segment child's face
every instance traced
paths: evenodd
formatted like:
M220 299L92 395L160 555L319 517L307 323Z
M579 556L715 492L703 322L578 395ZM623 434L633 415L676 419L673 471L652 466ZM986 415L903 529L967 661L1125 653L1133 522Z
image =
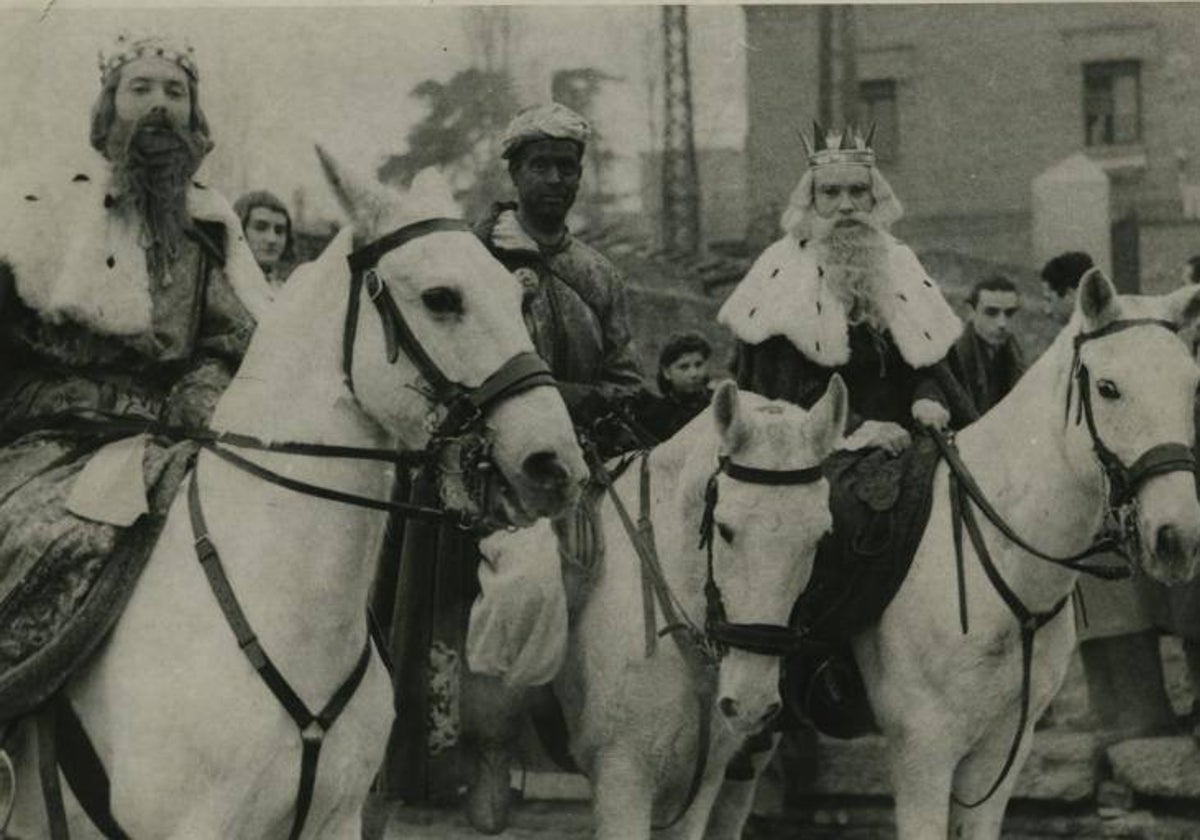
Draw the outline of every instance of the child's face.
M676 393L690 394L703 392L708 380L708 359L699 352L689 352L684 354L663 369L663 374Z

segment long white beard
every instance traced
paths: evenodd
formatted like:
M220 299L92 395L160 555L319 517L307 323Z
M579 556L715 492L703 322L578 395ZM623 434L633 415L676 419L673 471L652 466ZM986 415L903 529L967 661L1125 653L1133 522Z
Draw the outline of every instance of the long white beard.
M887 243L881 231L866 224L858 224L851 227L831 227L823 237L814 241L817 256L824 273L824 282L843 301L850 325L866 323L879 330L886 328L877 301L890 287L886 272Z

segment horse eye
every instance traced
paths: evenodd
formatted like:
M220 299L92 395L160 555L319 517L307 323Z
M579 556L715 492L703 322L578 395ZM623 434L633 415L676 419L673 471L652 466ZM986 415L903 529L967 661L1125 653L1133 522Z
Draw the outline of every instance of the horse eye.
M1097 380L1097 390L1100 395L1106 399L1111 400L1118 399L1121 395L1119 390L1115 384L1111 380L1103 379Z
M443 286L422 291L421 298L427 309L436 314L443 315L461 314L463 310L462 297L458 291Z
M734 532L728 525L722 524L718 524L717 527L718 532L723 540L727 544L731 544L734 538Z

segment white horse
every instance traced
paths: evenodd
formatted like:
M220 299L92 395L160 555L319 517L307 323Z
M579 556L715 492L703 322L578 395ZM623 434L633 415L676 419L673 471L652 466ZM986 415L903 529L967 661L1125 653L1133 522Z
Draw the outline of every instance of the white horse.
M899 840L999 838L1004 811L1032 742L1034 725L1062 684L1076 639L1072 611L1061 607L1074 588L1079 573L1032 555L976 511L984 544L1005 587L1040 624L1029 655L1028 710L1022 721L1023 641L1014 611L988 576L965 528L962 536L967 633L962 629L947 466L944 461L935 472L933 509L908 576L879 621L853 641L877 721L887 739ZM1200 373L1172 328L1189 326L1200 316L1200 293L1193 287L1162 297L1118 296L1111 283L1096 270L1082 279L1073 320L1003 401L957 436L957 450L983 492L1016 537L1041 552L1065 558L1088 548L1104 521L1112 482L1098 452L1107 450L1125 468L1133 468L1142 455L1164 444L1182 445L1163 454L1171 461L1194 442L1193 403ZM1187 580L1195 574L1200 518L1193 473L1180 465L1128 482L1137 537L1135 551L1145 572L1166 583ZM745 799L731 803L727 821L743 821L750 803ZM1011 768L1003 770L1015 746Z
M841 436L847 411L845 387L837 377L811 412L721 385L710 409L648 455L649 506L663 581L682 619L707 638L662 636L648 651L647 633L666 633L674 619L658 600L653 628L646 621L642 560L610 496L601 510L604 551L595 579L588 581L586 603L572 628L566 662L554 685L568 720L572 754L592 782L597 839L632 840L650 837L652 823L675 823L661 837L702 838L728 763L749 735L762 729L780 709L778 656L749 652L747 637L787 644L792 638L786 628L791 607L805 585L817 543L829 527L828 488L819 467ZM614 484L615 494L637 514L642 467L636 460ZM699 661L704 648L720 639L729 643L717 663ZM707 582L724 608L719 626L705 620L711 602ZM703 528L711 541L711 553L697 544ZM706 757L698 748L708 741Z
M351 175L322 153L326 173L354 225L338 236L318 262L297 272L256 334L237 377L219 403L212 427L271 441L297 441L403 451L423 449L444 409L429 399L432 384L403 349L389 362L396 328L378 302L390 297L424 352L450 381L475 389L508 359L534 351L521 317L521 286L461 223L414 227L366 273L357 316L347 319L350 279L347 256L352 244L372 243L397 228L458 213L446 189L423 179L405 196ZM186 489L181 491L130 602L105 647L65 689L111 780L111 812L128 835L143 838L285 838L294 828L303 748L315 734L301 731L239 648L198 561ZM260 645L309 710L321 710L365 655L366 670L343 712L325 735L303 837L360 838L361 809L383 754L392 718L392 686L377 655L367 652L365 609L385 514L311 496L263 480L204 450L197 463L197 487L210 538ZM574 503L586 470L561 397L543 381L535 388L511 390L483 408L502 505L515 523L557 513ZM349 493L386 500L395 468L384 462L241 450L240 455L287 478ZM47 829L31 748L21 750L20 797L11 830L19 837L45 836ZM72 797L67 800L72 837L96 836ZM343 349L344 330L351 335L349 355Z

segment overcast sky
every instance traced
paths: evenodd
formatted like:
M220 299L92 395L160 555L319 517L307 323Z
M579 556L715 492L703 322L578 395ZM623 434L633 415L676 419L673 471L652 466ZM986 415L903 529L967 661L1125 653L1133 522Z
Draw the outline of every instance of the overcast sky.
M297 186L305 187L317 212L325 212L330 202L317 172L311 144L317 140L363 169L375 167L388 152L404 152L406 131L422 114L422 106L408 94L423 78L445 79L481 60L468 32L475 12L463 7L281 5L251 8L225 1L215 8L169 7L160 2L116 9L68 0L56 0L45 15L28 3L0 2L0 168L34 161L80 159L86 152L89 109L98 89L97 51L109 51L118 32L159 33L188 40L195 49L201 77L201 99L218 144L201 174L232 198L245 187L268 187L290 200ZM662 115L650 111L649 80L661 73L660 11L654 7L528 7L511 9L512 67L523 102L548 99L550 75L559 68L593 66L625 79L608 87L598 107L597 122L621 155L626 189L631 189L637 154L649 147ZM689 11L698 145L742 148L745 134L744 29L740 8L695 6Z

